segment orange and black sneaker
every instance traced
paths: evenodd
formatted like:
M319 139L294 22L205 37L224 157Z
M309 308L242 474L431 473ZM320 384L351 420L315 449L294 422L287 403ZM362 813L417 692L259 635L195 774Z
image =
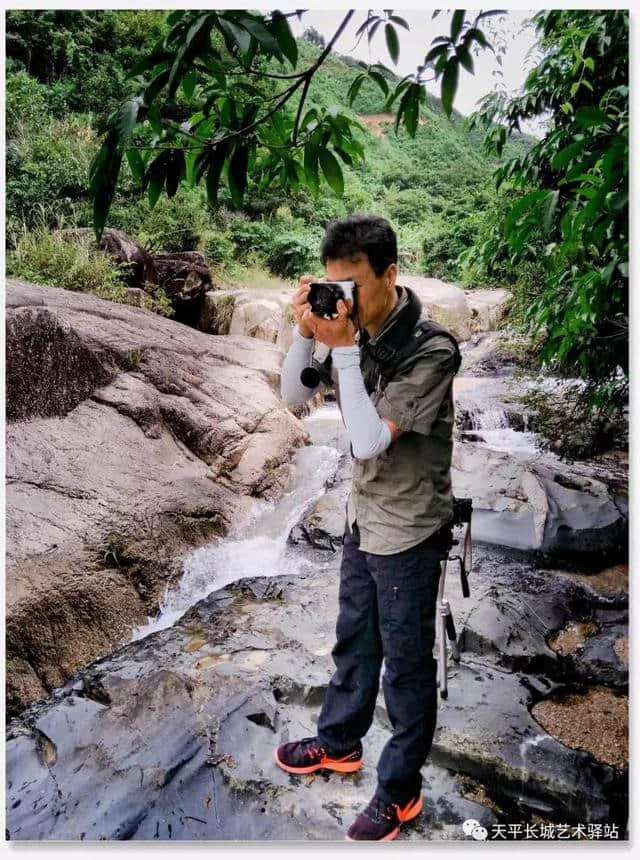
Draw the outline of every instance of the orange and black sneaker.
M359 741L357 747L349 753L337 755L329 753L324 749L316 737L311 737L288 743L283 744L276 749L274 755L276 763L284 770L293 774L308 774L322 769L326 769L344 773L354 772L362 767L363 755L362 745Z
M370 802L358 816L347 832L346 839L350 841L390 841L396 837L400 829L401 824L418 816L423 806L423 795L419 793L403 804L390 803L383 801L376 793Z

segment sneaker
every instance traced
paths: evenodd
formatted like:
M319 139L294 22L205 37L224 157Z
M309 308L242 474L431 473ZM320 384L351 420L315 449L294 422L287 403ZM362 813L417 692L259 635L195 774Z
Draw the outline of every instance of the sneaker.
M363 753L361 742L352 752L342 755L331 755L321 745L316 736L284 744L277 748L274 755L276 763L285 771L295 774L307 774L322 769L326 769L344 773L354 772L362 767Z
M370 802L358 816L347 832L346 839L350 841L386 841L393 840L398 834L401 824L418 816L423 806L423 796L419 792L404 804L386 803L376 794Z

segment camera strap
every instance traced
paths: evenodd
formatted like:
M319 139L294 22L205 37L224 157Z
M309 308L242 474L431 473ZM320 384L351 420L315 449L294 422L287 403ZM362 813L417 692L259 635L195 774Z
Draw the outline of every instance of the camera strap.
M447 329L433 320L420 319L422 312L422 304L414 291L407 287L402 287L407 293L407 303L387 331L372 340L365 330L360 330L361 366L366 389L370 394L374 389L383 390L396 373L397 368L431 338L440 335L447 337L455 348L455 353L453 366L454 374L458 372L462 360L457 341Z
M414 291L407 287L402 287L407 293L408 302L390 326L388 330L372 340L365 329L359 329L360 364L366 389L369 394L376 389L383 390L396 373L397 368L431 338L440 335L447 337L455 348L453 363L454 374L458 372L461 361L461 356L456 338L447 329L433 320L420 319L422 312L422 304ZM332 382L332 354L330 350L324 360L313 359L312 363L319 376L319 380L330 386Z

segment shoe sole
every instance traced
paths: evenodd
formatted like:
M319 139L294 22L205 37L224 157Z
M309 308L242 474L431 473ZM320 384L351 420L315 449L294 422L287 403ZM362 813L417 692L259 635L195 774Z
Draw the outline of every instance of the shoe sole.
M295 767L285 764L280 760L276 749L274 753L274 758L277 765L286 772L294 774L306 774L325 769L343 773L355 772L361 768L363 763L363 759L353 762L328 761L318 764L305 767Z
M416 802L411 806L408 809L398 812L398 816L400 823L397 827L388 834L376 841L392 841L399 833L401 824L411 820L419 815L423 807L423 796L421 794ZM346 841L365 841L363 840L355 840L348 836L344 836Z

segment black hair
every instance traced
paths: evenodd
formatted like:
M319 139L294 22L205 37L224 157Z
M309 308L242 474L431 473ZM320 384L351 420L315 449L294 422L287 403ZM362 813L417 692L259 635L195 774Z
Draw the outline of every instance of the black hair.
M373 270L379 278L391 263L397 263L397 237L391 225L385 218L364 214L353 214L342 218L331 221L328 226L320 250L321 261L324 266L328 259L352 259L362 254L366 255Z

